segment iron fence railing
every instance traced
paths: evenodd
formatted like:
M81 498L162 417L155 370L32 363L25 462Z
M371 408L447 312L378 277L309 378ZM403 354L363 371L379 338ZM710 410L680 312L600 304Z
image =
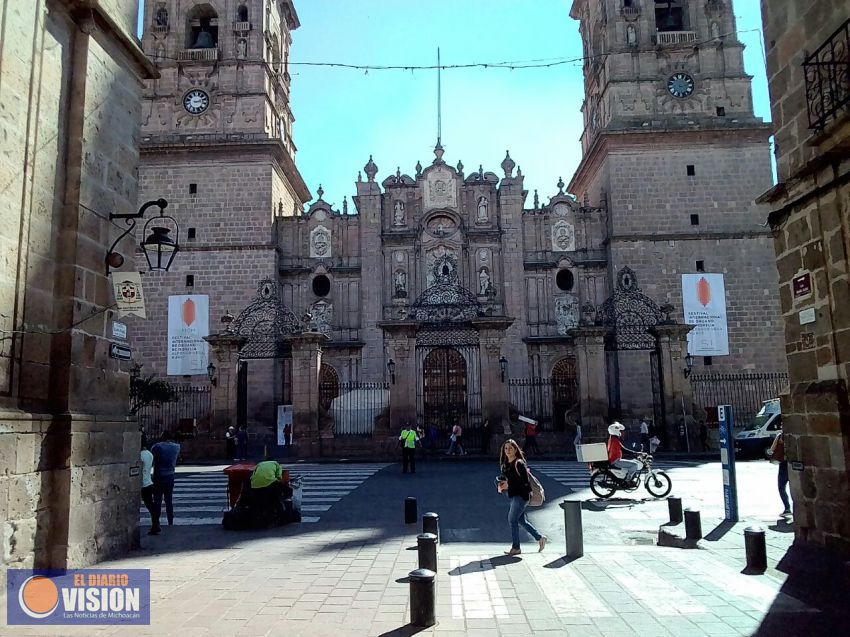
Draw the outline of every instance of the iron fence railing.
M202 434L209 434L209 428L212 404L211 399L211 386L175 385L176 400L165 403L147 405L139 409L136 415L140 426L149 440L157 440L166 429L179 436L186 437Z
M850 18L829 37L820 47L805 59L803 66L805 77L809 124L811 129L822 131L832 119L837 119L841 111L850 111Z
M565 414L577 405L578 391L577 385L574 380L566 383L562 380L542 377L514 378L508 380L510 405L512 419L522 415L535 419L538 423L538 429L545 431L560 431L564 429Z
M754 372L752 373L695 374L690 377L694 405L704 410L708 421L716 421L716 406L725 404L732 405L735 424L736 427L742 427L751 422L764 401L775 398L788 387L788 374L783 372Z
M334 436L371 436L377 420L382 417L387 417L389 409L389 384L381 382L377 383L351 382L347 383L330 382L332 383L320 383L319 390L323 411L322 417L331 419Z

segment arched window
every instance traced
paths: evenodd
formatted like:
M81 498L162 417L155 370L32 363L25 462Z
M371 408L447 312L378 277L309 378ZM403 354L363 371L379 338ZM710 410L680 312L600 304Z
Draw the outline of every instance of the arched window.
M248 9L246 5L242 4L237 9L237 13L236 22L249 22L249 16Z
M169 23L168 11L164 5L159 5L155 12L154 25L157 27L167 28Z
M204 3L193 6L187 14L186 23L186 48L194 49L217 48L218 44L218 17L216 12L210 4Z
M655 5L656 27L658 32L681 31L686 30L686 20L685 11L680 0L655 0Z
M339 377L334 367L323 362L320 367L319 378L319 393L320 405L325 411L329 410L332 402L334 398L338 397L340 393L339 383Z

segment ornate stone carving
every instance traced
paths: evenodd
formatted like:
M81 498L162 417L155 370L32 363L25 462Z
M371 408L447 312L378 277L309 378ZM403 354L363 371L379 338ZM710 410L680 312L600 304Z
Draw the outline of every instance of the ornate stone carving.
M325 301L318 301L311 306L311 317L310 326L313 331L317 331L326 335L332 330L333 314L333 305Z
M501 166L504 172L506 178L511 178L514 169L516 165L510 156L508 151L506 149L506 158L502 161Z
M431 209L443 207L457 209L457 187L456 180L451 170L447 167L443 165L438 165L429 171L425 181L424 192L424 205L426 211Z
M310 256L314 258L326 258L331 256L331 233L329 229L322 225L313 229L310 234Z
M426 269L426 288L438 283L455 283L457 280L457 256L455 252L442 246L436 248L426 253L425 263Z
M451 236L456 232L457 228L456 222L451 217L439 215L434 217L428 221L427 230L431 235L437 238L443 238Z
M577 327L579 325L580 311L578 298L575 295L569 294L555 299L555 310L557 329L559 335L566 335L570 329Z
M560 220L553 225L552 230L552 251L574 251L576 247L575 230L574 226L565 220Z
M478 198L477 206L476 223L485 224L489 222L488 201L487 197L482 196Z
M561 218L566 217L570 209L566 203L559 203L554 205L553 212L555 216Z
M364 167L364 171L367 176L368 182L373 182L378 171L378 167L373 160L372 155L370 155L369 160Z

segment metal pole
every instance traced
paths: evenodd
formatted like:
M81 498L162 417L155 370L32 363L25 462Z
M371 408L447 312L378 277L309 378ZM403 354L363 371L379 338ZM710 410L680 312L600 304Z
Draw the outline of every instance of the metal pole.
M427 569L418 569L409 573L410 593L410 623L416 626L427 627L432 626L436 623L435 612L435 572Z
M559 505L564 512L565 533L566 545L566 557L579 558L583 556L583 550L582 503L580 500L565 500Z
M701 520L699 511L688 508L684 510L684 518L686 534L686 539L691 540L698 540L702 539Z
M422 522L422 533L430 533L435 535L439 544L439 514L432 512L428 512L423 515Z
M417 536L418 560L419 569L428 569L436 572L437 568L437 536L431 533L424 533Z
M689 433L688 431L687 418L685 409L684 398L683 394L680 395L681 401L683 420L683 424L686 443L686 449L689 454L690 452Z
M746 573L763 573L767 568L766 543L764 529L759 527L747 527L744 531L746 562Z
M417 520L417 501L415 497L408 497L405 499L404 508L405 524L415 524Z
M682 500L680 497L670 496L667 501L668 505L669 517L670 524L680 524L683 520Z

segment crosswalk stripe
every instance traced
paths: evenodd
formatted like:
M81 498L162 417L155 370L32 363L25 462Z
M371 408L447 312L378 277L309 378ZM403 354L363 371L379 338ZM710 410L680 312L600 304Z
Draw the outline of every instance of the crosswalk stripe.
M461 569L461 573L451 578L451 588L452 617L456 619L508 619L510 615L489 558L481 556L452 556L450 562L453 569Z
M300 478L302 486L302 523L317 523L320 519L320 514L330 510L334 504L362 485L366 480L388 465L375 463L366 465L331 467L303 465L283 468L289 470L291 478ZM228 477L219 471L191 473L177 473L172 499L174 504L175 524L182 526L193 525L221 525L221 515L228 507ZM149 513L142 505L139 512L141 524L149 525ZM208 514L218 513L216 518Z
M530 570L538 586L547 598L552 608L558 616L587 617L596 618L611 617L612 613L603 601L597 597L583 579L567 564L558 568L548 569L545 573L540 569L534 568Z

